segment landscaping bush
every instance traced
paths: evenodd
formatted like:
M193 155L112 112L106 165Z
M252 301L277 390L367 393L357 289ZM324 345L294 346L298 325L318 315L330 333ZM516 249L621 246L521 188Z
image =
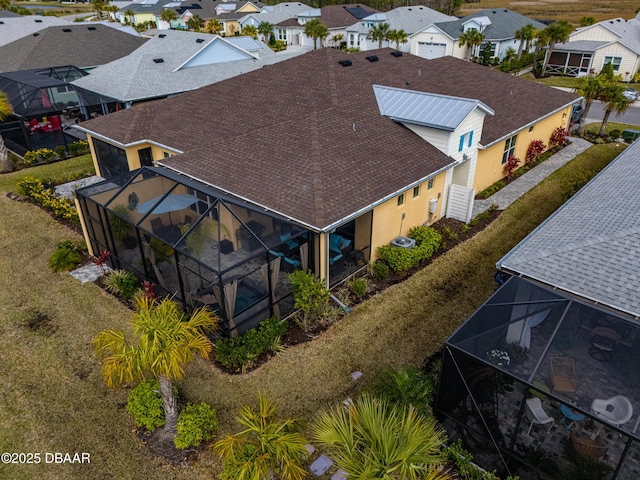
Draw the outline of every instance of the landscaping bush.
M64 240L59 242L56 249L49 259L49 266L54 271L68 271L73 269L82 263L82 253L86 248L85 242L78 242L71 240Z
M57 156L56 152L50 149L46 148L41 148L34 151L27 151L24 156L24 166L31 166L43 163L49 163Z
M363 297L367 292L368 287L368 283L366 279L361 277L352 277L348 282L348 287L350 292L357 297Z
M520 159L514 156L509 156L507 161L503 167L503 174L508 178L506 179L511 180L520 163Z
M566 146L568 143L568 137L570 133L562 127L557 127L552 133L549 142L549 148L553 148L557 146Z
M159 384L157 380L144 380L129 393L126 409L134 416L136 426L146 428L149 432L153 432L157 428L163 426L165 422L164 412L162 399L159 392Z
M237 480L241 474L241 470L252 458L255 454L256 450L255 446L251 444L246 444L234 454L234 458L228 457L224 462L223 468L220 475L220 480Z
M141 289L139 281L135 274L126 270L121 269L110 272L105 278L104 281L105 286L109 292L120 295L124 300L131 300Z
M496 182L489 187L482 191L477 194L477 198L484 199L488 198L496 192L503 188L504 188L505 184L502 180Z
M228 368L245 372L251 365L257 361L261 354L273 350L279 343L278 339L282 337L286 332L288 328L288 323L279 319L278 317L272 317L261 322L258 328L249 330L243 335L239 337L227 338L222 339L217 342L215 348L215 352L216 359L219 363Z
M213 439L218 428L218 421L216 411L206 403L193 404L189 403L185 409L180 412L177 424L177 434L174 439L175 446L180 449L184 449L193 446L198 446L204 441L208 441Z
M378 257L387 263L390 268L396 273L402 275L417 265L423 260L430 258L440 247L442 243L442 237L440 233L431 227L425 226L418 226L410 229L408 236L416 241L415 247L411 249L396 247L388 245L381 246L377 248Z
M78 140L68 145L70 155L73 157L82 155L88 153L89 149L88 142L82 140Z
M370 264L370 272L374 277L377 281L383 281L387 279L389 275L389 266L381 260L377 260Z
M462 441L458 440L457 442L448 446L443 449L449 460L456 467L456 472L461 480L501 480L494 472L488 472L482 469L473 463L473 455L462 447ZM505 480L516 480L518 477L507 476Z
M541 140L534 140L530 142L525 155L525 162L528 164L532 164L536 162L536 161L544 151L546 148L546 144Z
M294 307L299 310L298 314L296 318L304 331L309 331L314 328L318 321L327 311L330 293L321 279L316 279L311 273L307 273L301 270L297 270L287 275L287 277L291 283L294 300Z
M383 378L372 387L375 394L382 395L395 404L400 404L404 406L412 405L419 412L423 414L431 414L431 404L436 385L433 378L428 375L419 368L409 366L396 370L388 368L383 371Z
M18 189L18 193L29 197L60 219L69 221L75 224L79 223L79 218L78 213L72 202L64 198L58 197L52 190L45 188L44 184L38 179L31 177L25 177L17 182Z
M66 151L65 146L61 145L55 148L56 154L61 160L66 158Z

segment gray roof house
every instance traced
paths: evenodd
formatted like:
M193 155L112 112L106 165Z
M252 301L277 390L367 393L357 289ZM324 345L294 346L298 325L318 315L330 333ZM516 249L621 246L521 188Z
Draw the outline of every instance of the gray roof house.
M0 46L8 44L21 38L29 36L46 28L51 26L72 25L69 21L52 16L20 16L12 17L4 17L0 18Z
M93 24L67 23L65 25L48 27L0 47L0 72L6 72L69 65L73 65L82 69L88 69L114 60L130 53L144 43L146 39L107 26L100 23Z
M347 28L345 40L348 48L358 48L362 51L372 50L379 48L379 42L371 39L369 32L373 26L385 23L389 25L389 30L404 30L409 36L417 32L434 23L452 21L457 20L457 17L447 15L422 5L417 6L399 7L387 12L376 13L366 17L352 26ZM400 51L410 52L410 42L397 46ZM382 47L393 47L392 42L385 40L382 43Z
M600 22L590 26L578 28L570 36L566 43L556 45L549 61L548 72L567 74L573 76L584 76L590 72L599 73L606 63L612 63L616 73L622 75L624 81L631 81L640 67L640 13L635 18L628 20L617 18Z
M129 107L135 102L166 97L212 84L301 54L301 50L275 53L263 43L247 37L223 37L202 33L168 30L155 36L142 46L127 56L92 70L89 75L72 83L92 92L116 99Z
M466 57L466 46L459 46L459 40L463 33L469 29L475 29L481 32L485 37L485 42L491 43L494 48L494 57L504 58L508 49L512 48L517 51L520 42L515 39L515 32L529 23L538 29L545 29L546 25L507 9L499 8L481 10L457 20L439 23L427 26L409 37L411 53L426 58L435 58L448 55L463 59ZM478 55L478 49L473 54Z
M241 30L245 25L252 25L256 27L263 22L267 22L275 25L288 19L295 18L297 14L307 11L312 7L301 2L283 2L275 5L265 6L261 8L259 12L252 12L239 19L238 22ZM282 33L275 27L274 32L275 38L282 40Z

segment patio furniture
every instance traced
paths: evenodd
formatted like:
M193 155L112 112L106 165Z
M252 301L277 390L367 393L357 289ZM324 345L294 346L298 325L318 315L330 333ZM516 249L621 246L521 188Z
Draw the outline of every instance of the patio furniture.
M597 417L601 418L615 425L620 426L628 422L633 417L633 408L631 403L628 398L620 395L617 395L608 399L594 399L591 408Z
M560 410L564 417L562 422L569 431L571 429L575 422L585 420L585 415L564 404L560 405ZM567 424L566 420L570 421Z
M531 423L527 432L527 436L529 436L531 429L534 424L541 425L549 425L547 432L549 432L554 422L554 418L549 416L544 410L542 406L540 398L536 397L531 397L526 400L526 414L529 419Z
M579 456L593 460L597 460L604 455L608 447L602 446L598 441L589 438L579 437L572 431L570 434L571 443L574 450Z
M621 335L616 331L607 327L596 327L591 332L591 341L592 345L589 350L590 356L596 360L603 362L606 362L610 360L617 344L621 341Z
M550 360L551 364L552 388L553 393L561 393L568 394L575 397L576 391L575 383L576 384L575 362L573 358L567 357L552 357Z

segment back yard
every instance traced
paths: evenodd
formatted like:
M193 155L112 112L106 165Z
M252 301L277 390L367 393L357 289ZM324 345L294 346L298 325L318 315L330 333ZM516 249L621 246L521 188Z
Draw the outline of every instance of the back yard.
M217 458L207 449L193 465L173 466L150 454L135 435L132 419L124 408L129 389L107 390L90 342L97 332L106 328L130 329L131 312L94 284L81 285L67 273L53 273L46 264L59 239L80 238L35 206L6 197L24 171L0 177L0 371L3 394L0 398L0 447L3 452L41 452L43 462L34 465L0 464L0 478L190 478L216 478ZM510 207L484 231L437 259L429 267L364 303L316 340L288 349L258 369L244 376L225 376L209 362L200 360L189 366L185 380L178 385L183 399L194 402L206 401L218 411L221 433L238 430L234 418L240 405L255 404L258 390L266 391L279 407L282 415L309 419L322 406L338 401L371 384L385 366L419 365L440 349L444 340L495 290L494 263L561 204L564 192L576 189L576 182L600 170L621 151L614 143L592 147ZM47 178L86 170L90 162L87 158L30 169L29 174ZM61 465L45 464L45 452L90 453L91 464ZM364 374L356 386L349 372L360 369Z

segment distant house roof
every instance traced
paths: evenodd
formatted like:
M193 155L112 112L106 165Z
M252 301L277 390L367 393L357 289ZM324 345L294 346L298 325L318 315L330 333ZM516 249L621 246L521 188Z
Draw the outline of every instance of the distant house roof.
M527 24L531 24L538 29L545 29L546 25L507 9L501 8L481 10L455 21L436 23L437 27L453 39L459 39L464 30L464 25L473 19L486 26L481 31L486 40L492 40L496 41L514 38L515 32Z
M580 40L576 41L567 42L562 44L558 44L554 47L554 51L573 51L590 52L594 52L600 48L611 43L612 42L606 41L599 41Z
M361 21L354 25L348 28L348 31L356 31L360 33L367 33L370 29L365 26L365 22L372 22L385 23L389 24L391 30L403 30L410 35L434 23L446 21L451 21L456 20L456 17L447 15L427 7L419 5L420 6L399 7L384 13L376 13L366 17Z
M141 14L145 13L152 14L161 14L165 7L169 5L174 0L146 0L145 2L141 2L131 3L120 9L118 13L123 13L129 10L137 14Z
M399 122L415 124L448 131L454 131L459 125L474 109L479 108L489 115L494 115L493 110L477 100L447 96L396 88L374 85L373 88L381 114Z
M195 89L221 81L303 53L301 50L275 53L263 43L244 36L225 38L202 33L171 30L163 30L131 54L92 70L89 75L75 81L74 84L94 92L126 102L163 97ZM162 62L153 61L161 58Z
M6 10L0 10L0 19L5 18L13 18L20 17L22 16L14 12Z
M637 186L637 179L640 175L640 142L634 142L597 176L498 262L499 268L546 284L558 289L636 316L640 316L640 192Z
M184 4L174 10L180 14L188 10L198 14L202 18L206 20L214 18L220 20L236 20L245 16L248 12L244 11L240 11L248 5L254 6L258 11L265 5L261 2L257 1L241 0L229 2L222 0L192 0L192 4L199 6L197 11L190 9L189 6Z
M602 37L596 34L596 39L590 43L581 43L587 40L571 40L572 37L579 35L584 38L587 33L591 30L595 30L601 27L609 31L618 37L617 43L627 48L636 54L640 55L640 13L634 18L629 20L625 20L621 18L616 18L596 23L596 24L576 29L565 44L557 44L554 49L570 50L594 51L597 49L615 42L598 40Z
M302 12L309 10L310 6L299 2L286 2L264 7L259 11L261 12L245 14L240 21L244 21L250 17L254 17L259 22L267 22L275 25L289 18L295 18L296 15Z
M0 47L44 29L50 26L67 25L72 25L72 23L54 16L20 16L16 17L3 17L0 21Z
M328 5L320 8L320 19L328 29L337 28L347 28L363 18L378 12L379 11L361 4L346 4L344 5ZM293 18L277 24L280 26L297 26L302 27L297 20ZM303 12L298 16L309 16ZM317 14L311 13L310 16L317 17ZM308 12L311 12L318 9L313 9Z
M486 144L574 102L575 95L451 57L427 60L411 55L393 56L390 49L374 50L380 60L373 62L365 60L372 52L349 54L352 66L338 64L348 55L335 49L320 49L280 63L165 100L143 103L132 108L82 123L79 128L122 145L148 141L174 148L185 153L161 160L160 164L315 229L324 231L361 211L387 199L451 166L455 161L407 128L380 113L375 96L374 85L480 100L497 112L494 117L486 116L482 139ZM212 123L213 112L225 112L218 122Z
M100 24L87 24L69 23L63 26L52 26L44 29L0 47L0 72L15 71L64 65L74 65L80 68L86 68L104 64L128 54L143 44L147 40Z

